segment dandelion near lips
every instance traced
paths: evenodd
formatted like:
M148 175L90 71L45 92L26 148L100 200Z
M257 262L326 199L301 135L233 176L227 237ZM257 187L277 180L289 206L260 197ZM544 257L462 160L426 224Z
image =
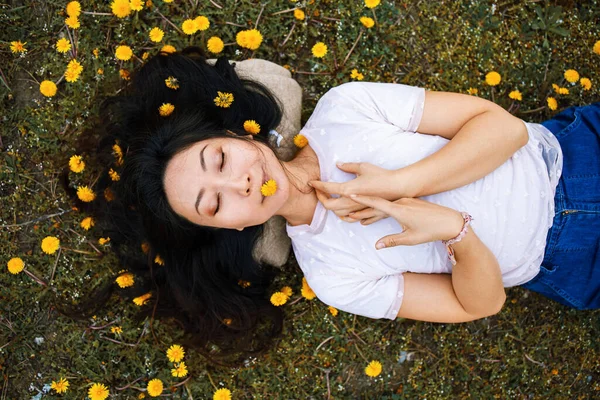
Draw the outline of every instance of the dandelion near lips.
M266 197L271 196L275 194L277 190L277 185L275 181L276 180L270 179L268 181L264 183L261 187L261 193Z

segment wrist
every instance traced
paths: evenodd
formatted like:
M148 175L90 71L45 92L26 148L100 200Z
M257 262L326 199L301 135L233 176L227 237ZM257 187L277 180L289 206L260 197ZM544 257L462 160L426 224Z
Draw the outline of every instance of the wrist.
M414 178L416 175L411 172L410 166L409 166L395 170L393 170L391 176L391 182L388 188L394 192L390 194L390 200L393 201L403 197L410 198L415 198L420 196L420 188L418 185L418 180Z

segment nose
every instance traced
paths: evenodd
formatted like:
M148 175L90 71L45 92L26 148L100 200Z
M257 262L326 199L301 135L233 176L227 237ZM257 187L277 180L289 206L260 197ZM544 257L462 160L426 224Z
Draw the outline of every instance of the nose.
M242 176L231 182L233 187L240 195L245 197L250 195L251 188L250 175L246 173L242 175Z

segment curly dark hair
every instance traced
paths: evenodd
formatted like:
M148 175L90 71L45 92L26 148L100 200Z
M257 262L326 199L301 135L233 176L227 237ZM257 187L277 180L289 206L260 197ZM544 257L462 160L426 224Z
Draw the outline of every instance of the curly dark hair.
M110 190L114 200L80 203L68 178L68 169L62 175L63 185L80 209L93 215L104 236L109 236L121 268L134 275L135 283L131 288L120 289L113 276L86 301L73 306L57 305L58 311L72 318L85 318L103 307L115 292L130 299L149 292L153 293L137 316L177 320L184 330L183 344L198 350L212 361L221 364L236 364L249 355L263 352L273 345L282 330L283 315L280 309L270 304L266 292L276 273L272 266L259 264L252 256L252 250L264 226L248 227L242 231L204 227L191 223L174 212L167 201L163 184L163 178L168 161L179 152L199 141L217 137L232 137L244 141L243 121L251 119L261 125L261 133L253 137L271 148L267 139L268 132L278 126L282 117L282 106L270 91L259 83L238 77L234 65L221 56L214 65L207 63L203 49L189 46L180 52L157 54L131 75L131 81L122 94L107 98L101 103L98 121L90 130L96 133L101 132L99 141L79 145L97 164L106 168L94 188L98 191ZM235 103L229 108L218 108L213 102L218 90L234 94ZM160 117L158 109L164 103L172 103L176 109L168 118ZM120 180L113 182L107 173L111 167L120 173ZM175 77L167 87L165 79ZM239 136L227 135L228 130Z

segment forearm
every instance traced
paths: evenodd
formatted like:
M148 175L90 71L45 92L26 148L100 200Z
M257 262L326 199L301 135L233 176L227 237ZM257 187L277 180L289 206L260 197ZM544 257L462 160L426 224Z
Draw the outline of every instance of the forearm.
M525 124L519 119L499 112L489 111L476 116L468 121L443 148L431 155L394 173L394 179L398 186L406 188L407 193L403 193L401 197L419 197L451 190L473 182L485 176L503 164L519 149L527 143L528 135Z
M485 244L480 239L470 226L467 233L461 241L452 245L457 263L453 268L452 275L452 283L456 296L467 313L478 317L494 314L500 310L506 298L499 264L495 256Z

